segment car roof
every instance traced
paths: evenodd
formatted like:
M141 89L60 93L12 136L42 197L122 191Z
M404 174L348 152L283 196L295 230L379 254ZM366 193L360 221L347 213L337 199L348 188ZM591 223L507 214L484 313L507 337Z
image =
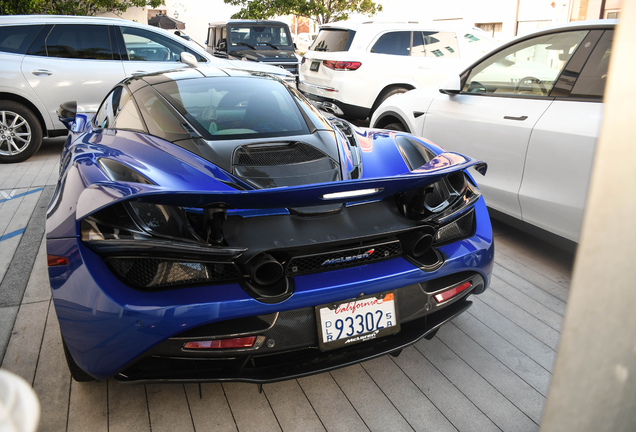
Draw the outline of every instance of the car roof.
M13 15L9 16L0 16L0 24L31 24L54 23L66 23L79 24L83 23L90 24L120 24L124 22L138 26L142 26L144 25L120 18L102 17L76 16L56 15Z
M287 26L287 24L281 21L263 20L238 19L237 19L233 19L235 20L222 21L209 23L209 26L214 26L230 24L247 24L268 25L283 26Z

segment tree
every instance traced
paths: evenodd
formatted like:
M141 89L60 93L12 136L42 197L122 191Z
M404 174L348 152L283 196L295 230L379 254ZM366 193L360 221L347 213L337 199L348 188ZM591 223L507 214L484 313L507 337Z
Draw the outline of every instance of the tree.
M292 14L309 18L321 24L348 19L350 13L354 13L371 16L382 10L382 6L375 3L371 0L224 0L224 3L243 7L240 11L232 16L232 18L245 19L267 19L277 16Z
M0 0L0 15L29 14L48 14L71 15L95 15L99 13L112 12L116 14L125 12L130 7L141 7L150 6L154 8L164 4L164 0Z

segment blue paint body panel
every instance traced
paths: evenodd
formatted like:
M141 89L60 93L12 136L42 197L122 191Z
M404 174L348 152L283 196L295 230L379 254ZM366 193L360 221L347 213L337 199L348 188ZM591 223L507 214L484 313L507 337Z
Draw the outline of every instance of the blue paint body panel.
M480 162L455 153L448 153L436 146L413 137L437 156L421 168L411 171L395 145L396 132L359 129L355 130L362 160L362 177L356 179L270 189L257 189L206 159L163 139L138 132L115 130L92 130L91 116L79 114L62 154L60 179L47 213L47 254L67 257L70 264L49 268L52 294L63 337L71 355L79 367L97 379L105 379L123 370L150 350L178 334L210 323L300 309L397 289L468 271L480 276L484 282L483 291L488 285L494 261L494 242L484 199L479 197L472 205L476 227L474 233L466 238L436 247L444 262L437 268L426 271L404 256L346 268L293 276L293 293L282 301L266 304L252 296L240 282L183 287L147 292L127 286L110 269L104 259L81 240L80 226L82 220L109 206L132 201L199 209L222 202L229 214L257 220L260 216L290 218L290 208L303 208L338 203L353 206L382 201L389 202L402 193L426 187L454 173L464 171ZM100 158L115 161L149 179L153 184L113 181L99 163ZM351 169L351 153L342 134L333 134L339 155L345 159L343 173ZM369 195L326 199L325 195L371 189L376 191Z

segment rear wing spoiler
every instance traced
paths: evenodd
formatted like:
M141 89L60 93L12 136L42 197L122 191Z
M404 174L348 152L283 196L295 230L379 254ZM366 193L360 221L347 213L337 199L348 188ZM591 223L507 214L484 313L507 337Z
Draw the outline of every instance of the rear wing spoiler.
M334 203L360 202L371 200L379 200L397 194L429 185L451 174L473 167L484 176L487 168L485 163L457 153L446 152L439 155L418 169L402 175L381 178L361 179L278 188L253 190L219 191L193 190L175 190L153 185L123 182L100 182L92 184L81 193L76 208L76 218L80 220L105 207L120 202L133 200L158 204L197 208L218 207L230 209L269 209L316 206Z

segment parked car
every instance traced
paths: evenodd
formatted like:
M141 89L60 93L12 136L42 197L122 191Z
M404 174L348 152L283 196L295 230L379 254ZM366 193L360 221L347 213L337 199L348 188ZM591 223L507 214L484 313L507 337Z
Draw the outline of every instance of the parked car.
M493 265L493 237L485 204L467 168L472 166L484 174L484 164L405 134L356 128L343 120L323 118L293 87L265 74L225 69L184 69L129 78L110 91L96 115L77 113L75 103L63 103L58 112L71 131L62 154L60 177L47 214L46 241L52 293L70 371L77 381L111 378L132 383L151 380L272 382L330 370L399 350L423 337L431 338L440 326L470 307L469 295L482 293L488 285Z
M578 241L584 210L591 168L603 112L603 96L616 20L603 20L594 22L580 22L542 30L513 40L470 66L458 76L452 76L439 88L430 87L410 92L388 100L377 110L371 120L372 127L402 130L431 139L449 149L474 155L489 162L489 174L480 184L489 207L507 216L527 223L574 242Z
M370 21L359 24L337 22L321 26L319 34L309 50L304 55L301 62L299 88L305 96L319 103L324 110L349 119L366 119L388 97L421 87L440 83L449 73L457 71L496 46L486 33L476 28L462 30L442 29L416 23L383 23Z
M282 22L265 20L230 20L209 24L207 46L209 51L216 57L266 63L286 70L298 77L299 60L295 53L295 49L288 25Z
M297 51L303 54L307 51L317 36L317 33L313 33L301 32L296 37L295 42Z
M67 130L58 120L55 111L61 102L74 98L82 111L95 111L104 97L116 83L133 74L185 67L180 61L180 53L187 52L195 55L203 68L212 65L257 70L276 74L293 82L295 78L281 69L265 65L238 63L215 58L196 45L161 29L120 19L89 17L59 16L34 16L0 16L0 73L3 78L0 83L0 162L21 162L36 153L44 136L53 137L67 134Z

